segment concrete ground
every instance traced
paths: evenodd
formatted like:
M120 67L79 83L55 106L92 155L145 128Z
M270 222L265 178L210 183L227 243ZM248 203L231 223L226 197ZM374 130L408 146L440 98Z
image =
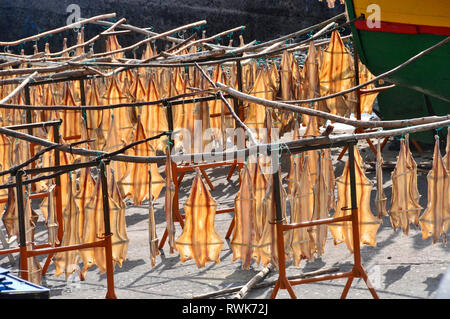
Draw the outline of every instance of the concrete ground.
M161 256L157 257L157 266L152 269L149 258L148 237L148 207L144 205L139 207L129 205L126 211L127 232L130 239L127 258L122 267L116 266L114 279L116 296L123 299L181 299L247 283L262 267L252 264L251 270L242 270L240 261L232 262L232 253L228 240L223 246L220 256L220 264L208 263L205 268L198 269L192 259L181 265L178 253L170 254L166 243ZM449 266L450 258L450 248L443 245L442 241L433 245L431 239L423 240L420 230L412 226L408 237L399 230L393 231L389 217L385 217L378 231L376 247L362 246L362 262L380 298L387 299L422 299L435 298L439 284ZM42 285L51 288L51 299L100 299L106 296L106 274L101 275L96 267L90 269L83 283L75 274L67 282L63 276L54 277L55 267L51 265ZM337 266L343 271L351 270L354 256L348 252L345 244L335 245L329 232L324 256L312 262L302 261L300 269L287 262L287 274L292 275ZM221 167L207 170L216 189L210 193L221 207L230 207L238 190L237 173L229 182L226 178L228 167ZM299 298L318 299L330 299L339 298L345 284L346 278L312 284L299 285L294 287L295 292ZM155 205L157 233L161 239L165 227L164 210L164 189ZM372 298L362 280L355 279L346 298ZM215 217L215 228L223 239L232 219L232 214L220 214ZM184 202L189 194L194 174L187 174L183 181L180 191L180 207ZM427 194L426 172L419 173L418 180L419 189L421 196L420 203L425 209ZM271 295L272 288L252 290L246 298L267 299ZM391 196L391 170L384 169L384 185L389 207ZM365 161L373 161L375 157L365 143L359 142L359 148ZM421 154L413 152L416 162L431 161L432 150L427 150ZM394 160L399 151L388 149L389 143L382 152L385 161ZM45 240L47 235L40 220L36 235L38 240ZM346 157L341 161L335 160L335 173L337 178L342 172ZM8 259L1 255L0 266L6 268L10 267ZM264 281L276 279L279 274L274 270ZM289 298L288 292L281 290L278 294L278 298ZM371 180L375 181L375 172L369 170L365 173ZM372 191L372 211L375 212L375 187ZM288 163L286 160L283 164L283 177L287 174ZM340 149L334 149L332 153L334 158L338 156ZM181 228L177 225L177 238L181 233ZM215 298L229 298L233 295L223 295ZM12 268L13 273L18 268Z

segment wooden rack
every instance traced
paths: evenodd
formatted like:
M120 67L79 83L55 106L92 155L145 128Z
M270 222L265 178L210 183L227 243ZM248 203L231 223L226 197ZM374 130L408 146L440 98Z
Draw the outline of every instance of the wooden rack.
M275 201L276 213L276 220L272 222L276 225L278 264L279 276L271 295L272 299L276 298L279 289L286 289L291 298L297 298L293 290L292 286L302 284L344 278L348 278L347 282L341 295L342 299L346 298L348 292L354 278L362 278L365 282L374 299L378 299L378 296L370 281L361 261L359 228L357 200L356 193L355 168L354 148L355 142L349 142L347 145L349 160L350 177L351 199L351 207L346 209L351 210L351 214L341 217L323 219L293 224L283 224L284 219L282 215L279 183L274 182L273 192ZM285 246L283 233L292 229L333 223L347 221L352 222L354 264L352 270L348 272L329 275L324 275L305 279L295 280L289 280L286 275L285 256ZM280 177L277 169L273 176L273 180L277 181ZM321 145L317 148L329 148L333 145ZM295 152L302 152L312 148L295 150Z

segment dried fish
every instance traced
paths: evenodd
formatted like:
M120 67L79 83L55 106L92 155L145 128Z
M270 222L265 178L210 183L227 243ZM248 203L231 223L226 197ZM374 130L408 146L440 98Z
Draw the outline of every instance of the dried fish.
M450 217L450 207L448 198L450 194L449 183L449 175L445 168L439 149L439 137L436 136L435 148L433 158L433 165L427 176L428 186L428 200L427 207L419 220L423 240L429 237L433 237L433 243L437 243L440 237L443 236L444 245L447 241L447 234Z
M189 197L184 205L185 212L185 224L182 235L176 241L176 248L180 254L180 261L182 263L193 258L198 268L204 267L207 262L220 262L219 257L220 251L224 243L215 230L214 223L216 209L217 205L215 200L211 196L206 186L202 181L200 171L197 167L196 173L191 192Z
M257 245L255 228L256 206L256 199L254 195L251 177L247 166L244 166L241 170L241 177L240 175L241 184L240 189L235 198L235 226L231 242L231 246L233 253L233 261L240 259L242 260L242 269L249 269L252 259L254 251Z
M380 142L379 140L377 145L377 149L376 176L376 184L377 190L375 199L376 203L377 216L380 220L384 216L388 216L387 209L386 211L386 206L387 198L384 192L383 183L383 177L382 173L383 159L381 153L381 147Z
M73 186L71 179L69 179L67 190L68 203L67 204L63 211L63 236L61 242L61 246L67 246L80 244L79 231L79 216L80 212L75 202ZM64 273L67 280L72 273L79 269L80 254L78 250L70 250L56 253L52 259L56 267L55 276L58 276Z
M310 221L313 215L314 205L314 194L308 167L309 165L309 159L307 156L304 161L301 171L297 169L295 171L295 180L290 198L291 206L290 223L294 224L303 222ZM313 239L311 235L312 228L301 227L292 230L290 246L292 248L294 265L299 267L301 259L306 259L311 260L313 256ZM298 176L300 171L302 175Z
M355 178L356 188L357 210L359 224L360 242L361 245L366 244L376 247L376 234L380 224L379 220L372 214L370 206L370 195L373 184L365 175L363 167L363 161L356 147L354 148L355 158ZM351 210L348 209L352 207L351 200L350 173L349 161L344 168L342 175L336 180L338 192L338 196L337 209L333 217L343 217L351 214ZM345 242L350 252L353 252L353 242L352 221L344 221L342 222L337 222L328 225L334 240L335 245Z
M160 254L158 247L158 238L156 232L156 226L154 214L154 208L152 192L152 175L150 170L148 171L149 177L149 194L148 192L149 200L149 209L148 214L149 214L148 218L149 226L149 243L150 259L152 267L155 267L156 263L156 256L159 256Z
M419 196L417 188L417 166L410 152L407 139L401 139L401 145L399 155L397 159L397 164L391 176L392 182L392 201L390 211L391 222L395 230L400 226L406 236L409 232L409 224L412 223L418 226L419 224L418 216L422 208L419 203Z
M284 221L276 221L276 205L273 194L273 176L269 181L269 185L266 192L262 205L263 214L267 217L263 224L263 232L261 237L258 242L259 257L263 266L267 266L270 262L274 265L278 265L277 235L276 227L276 223L286 221L286 205L287 195L279 178L277 182L280 184L280 190L281 214ZM290 232L284 232L284 243L290 243ZM285 253L288 258L291 251L290 245L285 245Z

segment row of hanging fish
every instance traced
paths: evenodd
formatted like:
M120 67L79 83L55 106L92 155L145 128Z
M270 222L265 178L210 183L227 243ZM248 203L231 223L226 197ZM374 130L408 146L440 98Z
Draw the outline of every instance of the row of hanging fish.
M428 175L428 203L423 215L419 218L422 207L418 203L420 195L417 189L417 166L408 147L408 137L402 140L396 168L392 173L393 192L390 209L388 215L381 176L382 159L380 151L378 155L376 183L376 215L371 210L371 193L375 185L366 177L363 160L356 147L354 151L357 212L359 223L360 245L376 246L376 236L383 216L389 216L394 229L402 228L404 233L408 234L410 222L421 227L423 240L431 236L435 244L442 235L445 243L450 217L450 204L448 174L449 165L450 137L447 143L447 155L441 158L437 140L433 160L433 168ZM288 184L288 193L283 189L281 180L275 182L280 183L281 210L284 221L293 224L332 217L343 217L351 214L350 164L347 162L340 177L335 179L330 149L305 152L291 158L291 168L286 180ZM269 263L277 264L278 257L275 221L272 174L264 174L261 163L255 159L251 159L240 171L240 188L235 198L235 226L230 244L233 252L233 261L241 260L243 269L249 269L252 261L265 265ZM223 244L214 227L214 216L217 205L197 172L189 199L185 202L186 221L182 234L175 242L174 248L180 252L181 263L192 258L199 268L204 267L206 262L210 261L218 263L220 251ZM297 267L303 259L309 260L323 255L329 229L335 245L345 243L349 251L353 253L354 243L351 221L344 221L326 225L320 225L293 229L284 233L285 253L287 258L291 258ZM303 138L319 134L317 123L311 116ZM298 125L294 134L298 138ZM171 215L166 211L166 217Z
M353 58L336 30L332 35L330 43L324 50L317 48L311 43L303 69L292 52L284 51L280 63L266 62L265 64L253 59L242 63L242 90L246 93L272 100L279 99L284 100L307 99L330 94L347 89L355 85ZM85 104L93 106L156 100L208 87L206 80L196 68L190 66L187 71L182 68L164 68L128 70L107 78L98 78L85 81ZM63 119L61 134L65 140L78 139L81 135L83 120L88 129L88 137L97 139L93 146L100 151L104 148L105 138L110 128L113 114L120 118L119 138L129 143L132 128L136 127L139 115L147 136L152 136L168 129L166 110L159 105L141 107L130 107L113 109L77 111L32 111L32 121L44 121L58 118ZM193 132L195 121L202 120L202 129L215 129L214 137L222 139L226 128L233 128L235 123L221 100L210 101L173 106L174 130L183 128ZM81 105L80 81L53 83L30 87L30 102L34 105ZM356 99L353 92L336 98L306 106L344 116L355 113ZM263 127L266 112L263 106L244 102L244 116L247 126L257 129ZM218 65L213 68L211 76L214 82L219 81L234 88L238 88L237 73L236 66L226 66ZM274 127L279 128L281 133L292 130L293 113L275 110L271 114ZM3 125L23 124L26 119L25 113L19 110L1 109L1 120ZM362 112L370 113L377 93L361 95ZM112 51L120 48L116 36L109 36L106 47ZM364 66L360 64L360 83L373 77ZM141 59L149 59L157 53L148 44ZM0 98L5 96L15 88L11 85L0 86ZM165 144L163 140L150 142L155 150L165 151ZM21 93L14 98L12 103L25 104L25 94ZM78 43L82 43L85 37L80 34ZM81 46L77 56L85 52ZM307 116L304 116L303 125L307 124ZM197 50L193 45L191 52ZM182 133L179 138L183 139Z

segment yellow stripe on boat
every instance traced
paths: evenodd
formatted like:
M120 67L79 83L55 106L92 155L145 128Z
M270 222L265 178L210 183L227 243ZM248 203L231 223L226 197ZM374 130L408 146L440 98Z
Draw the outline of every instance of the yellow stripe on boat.
M353 0L356 16L358 17L363 13L367 19L374 11L367 7L375 4L379 6L381 10L381 21L386 22L409 24L427 26L446 27L450 27L450 0L430 0L426 1L422 0Z

